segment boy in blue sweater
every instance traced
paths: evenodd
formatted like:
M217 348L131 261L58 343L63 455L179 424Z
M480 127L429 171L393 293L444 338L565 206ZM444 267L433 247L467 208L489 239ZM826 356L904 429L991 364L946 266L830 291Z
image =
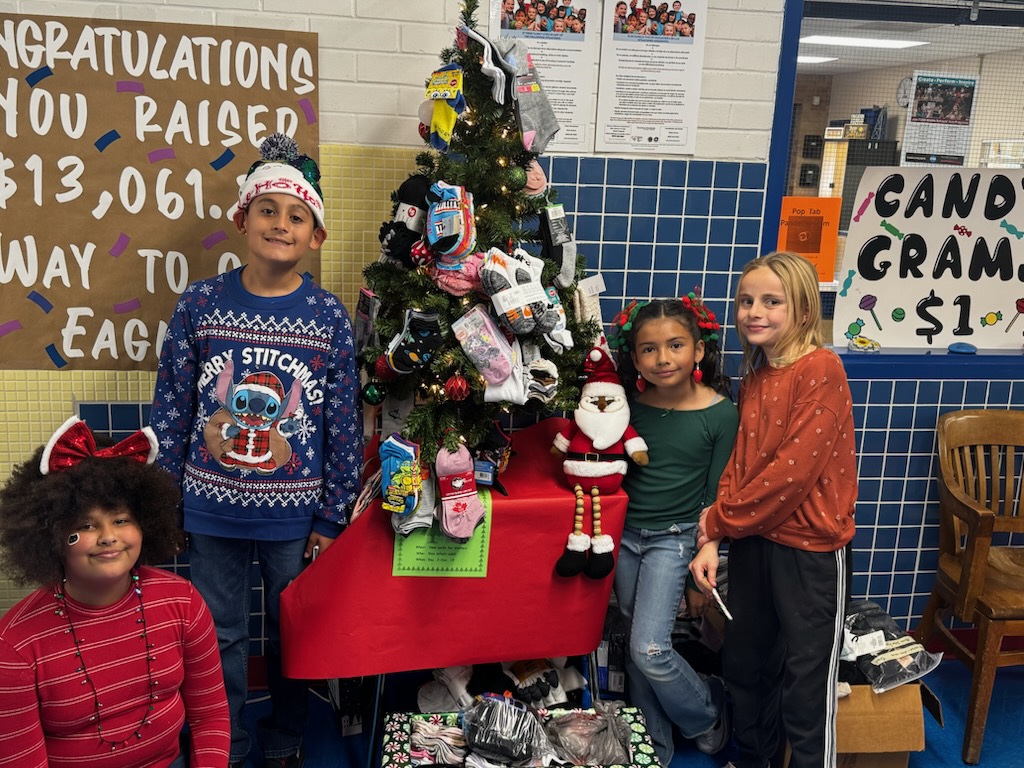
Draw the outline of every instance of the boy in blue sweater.
M209 606L215 622L231 714L230 766L244 766L251 741L241 722L246 699L252 562L258 558L265 603L267 644L265 655L272 713L258 724L265 765L295 768L304 764L301 746L307 718L307 685L281 676L280 594L318 547L323 552L342 531L358 492L363 446L359 383L350 318L342 302L297 270L302 257L325 241L324 208L317 165L286 136L274 133L261 144L262 160L255 162L240 187L234 222L245 238L248 254L245 267L189 285L175 309L161 351L151 422L160 442L160 463L181 484L192 580Z

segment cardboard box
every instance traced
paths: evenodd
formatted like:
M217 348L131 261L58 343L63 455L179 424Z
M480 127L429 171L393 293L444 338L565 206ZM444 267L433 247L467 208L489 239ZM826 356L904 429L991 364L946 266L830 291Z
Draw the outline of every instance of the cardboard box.
M874 693L868 685L852 685L851 695L839 700L837 714L837 746L840 768L907 768L910 751L923 751L925 746L924 708L942 725L941 705L933 692L920 682L911 682L881 694Z
M457 726L460 722L460 713L421 714L417 713L388 713L384 721L381 768L408 768L411 764L410 751L413 720L430 720L446 726ZM628 724L631 733L630 760L628 764L615 768L651 768L658 765L653 745L640 710L635 707L622 707L618 712L620 717ZM559 717L573 711L568 709L553 709L542 712L545 718Z
M926 708L941 726L943 722L940 701L930 689L919 682L911 682L881 694L874 693L869 685L852 685L851 694L839 700L837 714L837 734L838 768L907 768L911 751L923 751L925 747L925 733L923 712ZM784 768L788 766L790 753L787 746Z

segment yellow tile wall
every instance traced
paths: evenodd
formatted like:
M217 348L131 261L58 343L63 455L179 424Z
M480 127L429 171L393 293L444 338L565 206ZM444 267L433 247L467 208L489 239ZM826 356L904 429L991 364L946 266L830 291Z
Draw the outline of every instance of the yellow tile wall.
M327 204L328 238L321 251L321 284L339 296L353 314L362 278L362 268L379 256L378 232L381 222L391 218L391 193L415 168L416 150L365 147L346 145L320 145L321 182ZM0 371L0 388L5 394L0 400L0 421L6 436L0 443L0 481L6 481L13 466L27 458L75 410L77 401L148 402L152 395L154 376L153 372L39 371L9 371ZM5 611L27 592L0 575L0 613Z

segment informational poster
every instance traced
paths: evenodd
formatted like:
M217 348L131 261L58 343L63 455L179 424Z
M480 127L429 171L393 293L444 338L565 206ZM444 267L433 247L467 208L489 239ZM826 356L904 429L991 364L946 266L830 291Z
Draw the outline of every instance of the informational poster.
M815 264L819 282L833 282L842 200L838 197L824 197L784 196L782 202L777 249L800 254Z
M912 85L913 96L909 105L901 149L901 166L929 166L940 165L963 166L969 149L972 125L972 115L978 83L976 76L915 72Z
M14 369L154 370L167 319L188 283L239 266L245 245L228 214L237 198L239 180L259 156L257 146L269 134L279 130L295 137L301 150L315 157L318 139L317 35L287 31L0 14L0 131L0 368ZM311 252L302 267L318 275L319 262Z
M489 39L494 40L519 38L526 45L538 73L545 94L559 123L559 130L544 152L590 153L594 152L594 139L590 129L596 108L594 78L599 50L597 28L600 22L601 0L553 0L549 2L516 0L489 0Z
M671 2L665 11L660 9L666 4L643 0L606 0L602 17L602 36L597 123L596 150L613 152L647 152L663 154L691 154L695 152L697 123L707 22L707 1Z
M953 344L968 344L979 350L1021 349L1024 330L1024 210L1024 170L869 167L864 173L857 193L838 282L834 316L834 345L869 351L875 348L944 349Z

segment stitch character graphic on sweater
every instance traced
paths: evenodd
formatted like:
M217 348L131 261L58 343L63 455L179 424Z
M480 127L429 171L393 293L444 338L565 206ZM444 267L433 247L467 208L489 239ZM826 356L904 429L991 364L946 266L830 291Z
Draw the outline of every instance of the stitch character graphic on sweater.
M234 384L234 364L228 359L224 369L217 375L216 392L218 401L222 406L210 419L204 430L206 447L221 465L229 470L239 467L252 469L262 474L268 474L289 461L293 450L287 438L298 429L293 418L298 408L302 391L301 382L296 379L286 397L283 385L279 378L271 372L258 372L247 375L238 384Z

